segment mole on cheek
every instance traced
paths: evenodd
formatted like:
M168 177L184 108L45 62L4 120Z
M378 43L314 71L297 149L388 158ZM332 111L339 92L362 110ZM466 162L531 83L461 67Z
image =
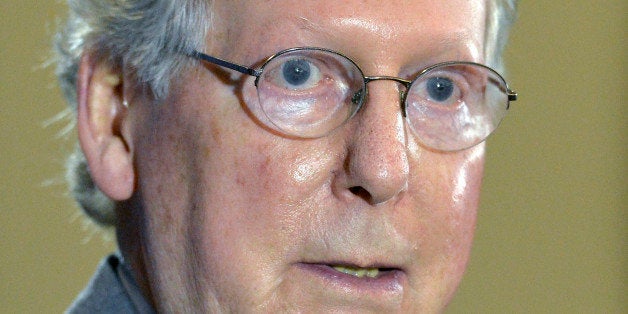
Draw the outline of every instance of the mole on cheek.
M218 128L212 128L211 133L213 141L217 144L215 145L221 145L222 143L222 131Z

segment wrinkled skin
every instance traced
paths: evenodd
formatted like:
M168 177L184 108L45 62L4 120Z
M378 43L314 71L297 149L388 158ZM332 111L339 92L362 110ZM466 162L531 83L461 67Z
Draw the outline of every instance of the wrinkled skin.
M158 106L136 91L127 91L131 106L125 119L128 130L124 132L133 160L133 195L117 210L124 221L119 229L120 247L135 270L140 285L157 310L183 312L328 312L332 311L426 313L442 311L453 294L463 274L471 246L483 166L484 144L459 152L443 153L423 148L409 131L400 112L399 89L404 88L391 81L370 82L368 103L349 122L326 137L310 140L281 137L265 128L247 112L245 103L256 98L252 77L200 63L173 85L169 97ZM353 59L367 75L388 75L410 78L427 65L450 60L483 61L484 1L386 1L216 1L213 28L209 35L207 53L242 64L255 65L282 49L299 46L318 46L340 51ZM332 264L392 268L394 275L379 281L333 273Z

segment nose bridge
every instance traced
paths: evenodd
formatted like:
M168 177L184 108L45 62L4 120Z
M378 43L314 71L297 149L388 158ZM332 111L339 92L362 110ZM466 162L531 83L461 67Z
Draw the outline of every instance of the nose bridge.
M393 198L407 188L407 183L409 167L406 149L406 134L402 115L395 101L399 101L396 96L391 96L392 91L389 84L375 84L379 86L371 86L370 95L363 106L358 116L357 127L353 135L349 164L349 171L351 178L351 185L366 190L370 196L369 201L374 204L382 203ZM405 80L376 77L372 77L368 82L380 80L391 80L406 85Z
M405 104L406 96L412 82L408 80L398 77L390 76L364 76L365 84L367 84L376 81L381 81L388 80L393 81L399 84L399 85L403 85L405 89L398 89L399 95L399 107L400 105L402 115L405 117L406 114L405 109ZM366 91L368 92L368 86Z

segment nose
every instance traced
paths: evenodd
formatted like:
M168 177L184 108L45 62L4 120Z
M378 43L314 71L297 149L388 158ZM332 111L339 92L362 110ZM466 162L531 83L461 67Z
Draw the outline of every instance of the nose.
M400 97L399 88L403 88L400 83L388 81L374 81L369 84L367 101L353 119L355 119L355 126L351 135L346 163L347 179L347 187L351 193L360 197L373 205L384 203L394 198L407 189L408 182L409 166L406 145L406 133L400 105Z

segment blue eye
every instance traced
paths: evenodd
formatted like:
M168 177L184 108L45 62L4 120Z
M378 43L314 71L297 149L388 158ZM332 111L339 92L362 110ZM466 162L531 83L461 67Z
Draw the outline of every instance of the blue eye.
M293 86L299 86L307 82L311 75L311 71L310 64L306 60L300 59L292 59L294 60L289 60L283 64L282 69L282 74L285 81L289 84Z
M428 94L431 99L435 101L442 102L446 100L452 96L454 91L454 84L450 79L441 77L433 77L428 79L426 83L426 87Z

